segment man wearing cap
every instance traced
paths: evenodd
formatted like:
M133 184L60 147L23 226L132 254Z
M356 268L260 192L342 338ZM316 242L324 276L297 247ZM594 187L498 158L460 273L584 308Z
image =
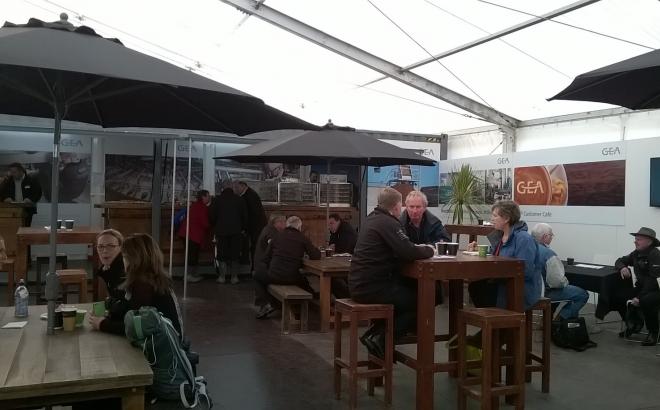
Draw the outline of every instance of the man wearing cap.
M632 278L632 273L629 267L633 267L637 281L634 285L633 294L634 296L631 300L631 304L639 307L642 311L649 334L642 344L644 346L654 346L658 341L659 326L658 313L660 309L660 288L658 284L658 278L660 278L660 252L657 248L660 244L653 229L642 227L635 233L631 233L634 237L635 250L628 255L624 256L616 260L615 267L620 273L622 279Z

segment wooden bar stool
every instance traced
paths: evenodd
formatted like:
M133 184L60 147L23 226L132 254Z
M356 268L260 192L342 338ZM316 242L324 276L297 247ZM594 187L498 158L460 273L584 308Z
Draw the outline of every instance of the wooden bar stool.
M458 410L466 410L468 395L481 401L481 410L499 408L499 396L513 396L513 406L519 410L524 409L525 339L525 314L497 308L461 309L458 316ZM468 367L474 367L466 361L466 325L475 326L481 328L482 346L481 371L479 375L468 375ZM511 353L513 359L511 368L513 372L510 385L506 385L501 382L500 341L500 334L501 330L508 330L513 334L507 340L507 351ZM480 385L480 389L473 388Z
M348 348L349 358L348 362L342 359L342 325L335 325L334 352L334 384L336 399L341 399L341 368L348 369L349 399L349 409L355 409L357 404L357 384L360 377L368 379L368 394L373 397L376 379L380 380L385 379L384 386L385 403L392 404L392 389L393 343L393 306L389 304L359 304L350 299L337 299L335 303L335 324L342 324L342 314L350 317L350 335ZM385 320L386 338L384 360L368 354L368 361L358 361L358 325L360 321L369 320ZM359 371L359 368L367 366L367 370Z
M37 294L40 295L42 294L42 282L43 280L41 270L41 266L45 264L48 268L50 257L46 255L47 256L36 256L36 276ZM68 259L66 254L61 253L56 253L56 268L59 263L61 268L63 270L68 269Z
M57 270L56 273L62 286L64 297L65 304L66 302L67 291L66 290L68 285L78 285L79 289L79 303L87 303L87 272L83 269L65 269L63 270Z
M547 298L541 298L530 308L525 312L526 318L526 372L525 379L527 383L531 382L532 372L540 372L542 377L542 393L549 393L550 375L550 344L551 336L552 316L551 301ZM532 336L533 332L532 325L532 321L533 311L542 311L541 319L542 325L542 348L540 356L533 352L533 345Z
M12 306L14 302L15 272L15 264L13 259L5 259L0 261L0 271L7 271L7 286L8 306Z

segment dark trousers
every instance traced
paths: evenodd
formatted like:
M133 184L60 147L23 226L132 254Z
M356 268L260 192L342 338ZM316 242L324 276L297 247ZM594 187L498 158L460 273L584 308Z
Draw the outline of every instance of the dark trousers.
M643 313L647 329L651 333L657 335L659 330L659 325L658 312L660 309L660 291L653 291L645 294L639 297L640 307Z
M304 275L298 274L294 275L290 278L274 278L268 275L268 273L262 270L257 270L254 275L255 291L255 304L258 306L263 306L269 303L276 306L280 303L268 293L267 288L269 284L282 285L295 285L313 294L316 293L315 292Z
M189 239L188 242L188 266L192 266L196 267L197 266L199 262L199 258L200 246L199 244Z
M230 266L235 262L239 261L240 256L241 252L241 248L242 234L231 235L221 236L217 237L217 250L218 260L227 263L228 266Z
M626 304L628 300L632 299L635 294L631 279L621 279L620 275L617 274L609 280L602 294L599 295L598 302L595 313L595 317L601 320L611 311L615 311L619 312L621 319L625 320L627 308Z
M395 339L405 336L408 332L414 332L416 328L416 322L417 300L416 281L409 282L402 279L394 282L381 290L382 291L366 294L351 294L351 298L358 303L375 304L392 304L394 308L394 335ZM377 324L378 328L383 324ZM383 331L379 329L373 332Z
M486 280L482 280L471 282L468 286L469 295L476 308L494 307L497 305L497 301L499 285L498 282L488 279Z

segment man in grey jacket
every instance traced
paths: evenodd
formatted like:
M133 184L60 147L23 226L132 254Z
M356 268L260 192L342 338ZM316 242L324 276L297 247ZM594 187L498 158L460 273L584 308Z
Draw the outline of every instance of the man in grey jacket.
M533 228L531 234L538 243L538 254L539 262L541 266L543 279L545 287L545 296L552 301L568 301L559 314L562 319L569 319L578 317L580 309L587 303L589 295L587 291L576 286L570 285L568 279L566 278L563 264L554 251L548 247L553 240L554 234L551 226L545 223L538 223Z

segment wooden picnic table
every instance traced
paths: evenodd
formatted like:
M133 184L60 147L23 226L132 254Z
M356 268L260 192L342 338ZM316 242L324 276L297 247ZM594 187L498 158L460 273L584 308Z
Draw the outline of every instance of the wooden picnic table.
M337 256L327 257L323 256L320 260L315 260L305 259L303 262L303 269L307 272L319 277L320 285L319 295L320 317L320 325L321 332L327 332L334 321L331 311L331 282L333 278L347 278L350 270L350 257Z

